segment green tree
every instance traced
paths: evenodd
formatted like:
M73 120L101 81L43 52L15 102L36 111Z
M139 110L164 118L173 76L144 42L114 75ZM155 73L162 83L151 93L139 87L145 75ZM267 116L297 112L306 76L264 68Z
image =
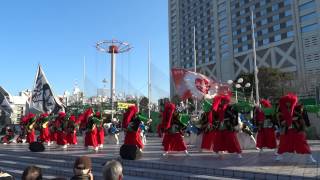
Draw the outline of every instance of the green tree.
M259 82L259 92L260 98L278 99L280 97L288 92L290 92L294 91L294 87L292 87L291 82L293 79L293 75L290 73L281 72L279 69L272 68L268 68L262 67L264 68L259 68L258 76ZM254 75L251 73L242 73L236 78L243 78L245 83L246 82L250 82L252 86L249 88L245 89L245 95L246 95L250 94L252 89L255 97L255 88Z
M148 110L148 105L149 101L147 97L143 96L145 97L142 97L139 103L139 105L140 111L145 112Z

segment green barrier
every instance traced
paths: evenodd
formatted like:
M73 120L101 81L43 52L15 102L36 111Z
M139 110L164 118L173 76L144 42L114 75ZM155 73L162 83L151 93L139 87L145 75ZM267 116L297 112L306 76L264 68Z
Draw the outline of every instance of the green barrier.
M253 104L247 101L237 101L239 102L233 105L233 106L236 111L244 113L247 112L251 111L253 108L254 107Z
M267 108L263 107L261 108L262 110L266 116L271 115L273 115L275 112L275 108L271 107L273 108Z
M319 113L320 111L320 106L318 105L305 105L304 107L307 111L308 112L315 113Z

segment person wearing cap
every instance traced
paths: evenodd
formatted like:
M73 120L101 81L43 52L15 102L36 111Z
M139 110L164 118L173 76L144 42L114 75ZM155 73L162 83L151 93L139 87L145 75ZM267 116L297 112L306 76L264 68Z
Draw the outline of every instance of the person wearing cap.
M104 166L102 170L103 180L122 180L123 178L123 168L120 162L115 160L111 160L113 161L108 161Z
M73 170L74 174L74 176L69 180L93 180L92 167L92 162L90 158L91 157L85 156L80 156L82 157L78 157L75 161Z

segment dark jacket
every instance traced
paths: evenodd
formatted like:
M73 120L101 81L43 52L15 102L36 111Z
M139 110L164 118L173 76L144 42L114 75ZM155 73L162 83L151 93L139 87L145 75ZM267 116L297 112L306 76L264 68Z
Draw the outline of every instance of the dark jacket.
M88 175L77 175L73 176L70 180L90 180L90 176Z

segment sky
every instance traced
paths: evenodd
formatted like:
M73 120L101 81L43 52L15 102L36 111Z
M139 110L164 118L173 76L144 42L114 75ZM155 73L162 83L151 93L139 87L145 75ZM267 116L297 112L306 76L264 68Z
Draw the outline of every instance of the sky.
M148 49L148 42L150 41L151 61L152 99L169 96L169 88L168 11L167 0L76 0L35 0L25 1L12 0L0 2L0 65L1 69L0 84L13 95L17 95L21 90L32 89L38 64L42 66L48 80L52 87L55 94L62 95L67 89L70 93L76 83L89 95L95 95L96 89L105 86L102 82L104 78L109 82L105 85L110 88L110 54L99 52L95 49L95 43L101 40L108 40L115 39L129 43L134 47L129 52L117 55L117 75L116 86L117 92L123 92L127 94L142 95L147 95ZM84 63L87 81L83 81Z

